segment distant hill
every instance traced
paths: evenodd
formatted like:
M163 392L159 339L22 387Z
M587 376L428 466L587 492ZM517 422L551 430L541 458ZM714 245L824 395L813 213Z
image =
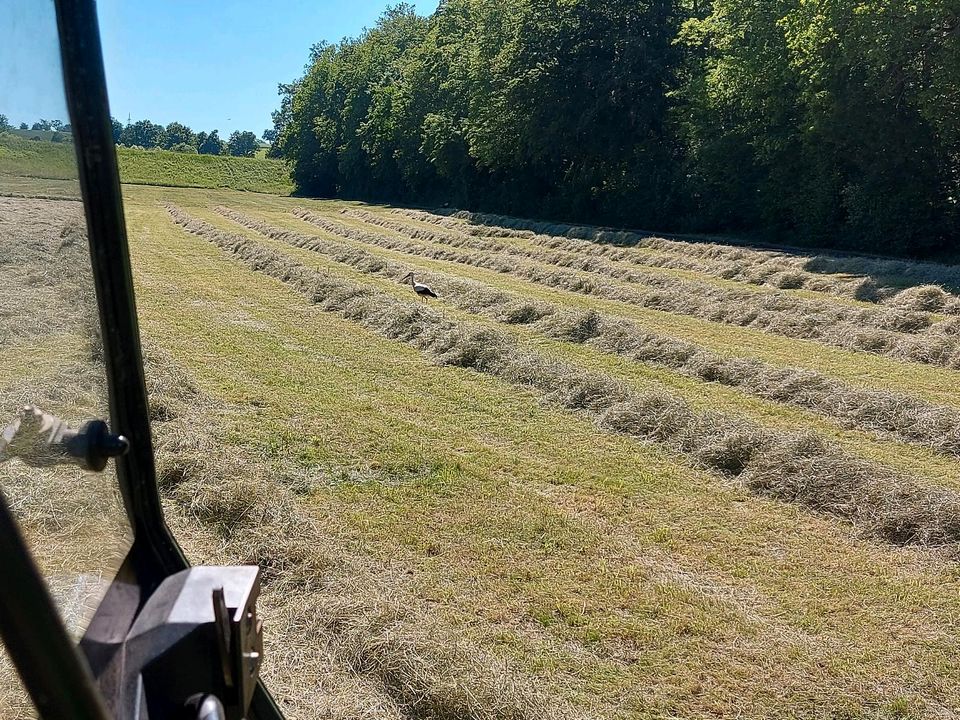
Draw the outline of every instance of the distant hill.
M229 188L239 190L288 195L293 189L286 164L273 159L189 154L160 150L147 150L118 147L121 179L124 183L205 188Z
M207 188L223 188L286 195L293 190L285 163L271 159L187 154L168 151L117 147L122 183ZM35 136L42 137L43 131L15 131L0 132L0 174L51 179L71 179L77 176L72 142L59 143L29 139Z
M23 130L16 128L9 128L6 132L28 140L37 137L45 141L50 141L55 134L62 136L66 142L72 142L72 136L70 132L59 131L27 130Z
M75 153L71 142L59 143L32 140L28 137L44 135L44 131L23 131L15 130L0 133L0 174L55 179L72 179L77 178Z

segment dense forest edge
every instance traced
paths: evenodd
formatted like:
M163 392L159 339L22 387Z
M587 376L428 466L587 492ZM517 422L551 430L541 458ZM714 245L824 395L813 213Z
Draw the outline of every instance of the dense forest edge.
M918 256L951 254L960 224L960 6L941 0L907 5L889 0L565 0L444 0L434 14L422 18L408 4L392 7L361 37L313 46L303 78L282 86L271 155L288 161L298 193L420 204L445 204L534 217L670 231L748 235L775 242Z

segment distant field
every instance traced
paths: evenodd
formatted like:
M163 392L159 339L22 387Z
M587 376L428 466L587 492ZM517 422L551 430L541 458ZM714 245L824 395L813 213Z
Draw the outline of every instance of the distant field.
M0 175L31 177L50 179L73 179L77 178L74 146L69 143L54 143L43 141L35 141L10 133L0 133Z
M161 463L171 518L196 560L255 560L269 571L264 603L270 644L265 672L290 717L388 717L483 718L824 717L869 718L939 717L960 706L955 619L960 613L960 394L953 267L811 257L477 216L453 217L392 208L206 190L127 187L126 196L144 334L168 362L154 367ZM411 269L441 297L424 304L399 279Z
M204 188L220 188L267 193L289 194L293 188L284 165L278 161L261 158L242 158L223 156L195 155L158 150L143 150L119 147L118 151L121 179L123 183ZM15 134L0 134L0 189L15 182L3 179L28 177L51 180L76 179L76 171L73 144L30 140Z
M142 150L119 147L118 152L122 182L131 184L164 185L179 187L220 188L278 194L289 194L293 189L286 167L278 161L268 159L186 154L166 151Z

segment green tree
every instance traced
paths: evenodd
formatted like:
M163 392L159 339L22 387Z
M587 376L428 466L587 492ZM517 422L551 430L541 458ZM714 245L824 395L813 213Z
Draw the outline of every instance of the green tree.
M163 126L155 124L148 120L142 120L125 127L121 133L120 138L120 144L130 147L136 146L146 148L156 148L164 146L165 138L165 130Z
M304 77L296 83L280 87L282 99L280 109L273 115L279 138L274 147L281 157L288 159L291 165L291 174L295 183L302 191L321 196L334 196L338 188L338 119L340 111L330 97L331 89L338 53L337 46L320 43L311 48L309 67Z
M960 8L944 0L906 5L889 0L446 0L426 19L405 4L389 8L374 26L358 37L312 47L304 77L280 87L280 106L273 116L276 137L268 154L286 159L301 192L462 204L583 221L676 229L762 233L765 237L895 252L929 252L943 247L960 229Z
M189 127L179 122L171 122L166 126L165 131L164 148L171 149L176 145L184 144L192 146L195 142L195 135Z
M268 157L278 158L284 156L283 144L289 135L295 135L295 129L292 123L292 101L299 83L286 84L282 83L278 85L278 92L281 98L280 107L270 114L274 125L273 129L276 135L268 152Z
M957 10L940 3L900 6L886 0L829 2L716 0L708 17L688 22L682 39L697 52L698 64L683 92L685 102L680 109L693 188L706 218L721 227L764 228L788 237L886 252L927 250L945 242L956 222L957 175L949 157L956 157L956 120L958 72L956 49L945 29L958 25Z
M470 29L465 37L471 57L476 58L467 81L470 97L465 128L471 154L481 167L495 173L505 192L499 203L513 203L516 211L547 209L552 215L603 216L627 223L631 218L620 210L629 202L631 214L655 225L669 218L673 155L665 126L669 92L673 89L678 52L673 42L680 23L673 3L664 1L558 3L553 0L530 0L512 3L512 11L505 19L494 2L472 3ZM535 201L525 206L524 197Z
M122 124L115 118L111 117L111 121L113 140L115 144L119 144L122 133L124 128Z
M406 147L414 156L419 154L419 128L404 126L402 111L407 101L407 90L402 79L409 57L425 35L429 23L414 13L410 6L400 5L387 11L374 28L356 40L346 40L337 45L320 44L313 48L307 74L298 82L281 88L281 108L273 115L278 137L270 153L291 159L293 175L297 184L313 193L328 195L338 192L398 197L403 193L404 178L400 162Z
M0 131L10 130L11 126L6 115L0 113Z
M25 122L21 122L23 123L20 123L19 128L21 130L29 130L29 126Z
M230 136L228 140L227 147L228 153L233 156L253 157L259 148L259 143L255 134L249 131L234 131Z
M216 129L209 133L198 148L199 154L216 155L221 155L225 153L225 143L220 138Z

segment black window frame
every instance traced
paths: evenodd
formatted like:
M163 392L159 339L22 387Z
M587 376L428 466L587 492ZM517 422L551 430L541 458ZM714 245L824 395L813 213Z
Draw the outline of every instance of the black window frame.
M129 451L115 461L116 477L134 538L131 548L93 622L130 622L163 579L190 566L165 521L157 482L147 394L116 151L114 144L95 0L54 0L64 81L88 233L92 270L100 317L107 384L111 431L129 439ZM0 494L0 556L6 559L4 586L0 588L0 634L42 718L106 720L108 716L93 677L97 674L98 658L81 641L79 650L73 645L5 501ZM249 713L250 720L283 720L282 713L260 680Z

